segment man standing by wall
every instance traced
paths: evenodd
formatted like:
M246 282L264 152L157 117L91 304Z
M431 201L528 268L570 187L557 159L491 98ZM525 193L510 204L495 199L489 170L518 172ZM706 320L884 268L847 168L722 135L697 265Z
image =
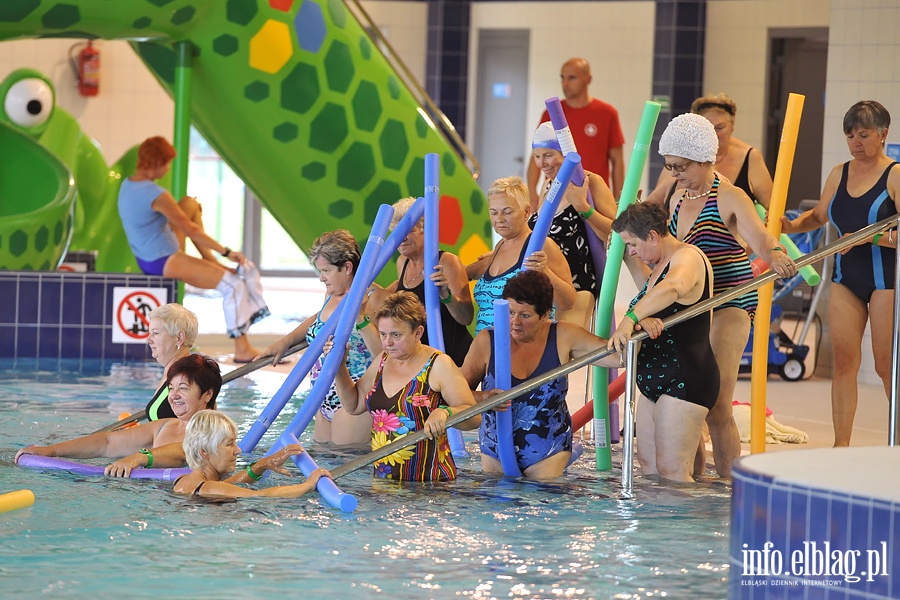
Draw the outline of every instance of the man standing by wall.
M592 79L589 62L583 58L572 58L563 64L560 74L564 98L561 103L565 115L584 169L602 176L618 201L621 191L625 173L623 149L624 140L617 111L613 106L590 96L588 89ZM529 161L528 182L533 207L537 207L538 197L536 187L541 173L533 161ZM541 119L541 123L551 120L545 110Z

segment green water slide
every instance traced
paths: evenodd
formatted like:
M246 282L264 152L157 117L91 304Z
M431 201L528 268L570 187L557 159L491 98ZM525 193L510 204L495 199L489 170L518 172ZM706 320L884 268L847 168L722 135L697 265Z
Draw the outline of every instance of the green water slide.
M32 270L53 270L59 265L71 238L76 197L76 188L70 172L59 159L29 136L0 122L0 185L0 264L2 268Z
M324 230L347 228L360 240L365 240L379 205L409 195L424 194L424 155L433 152L441 155L441 244L469 261L488 248L490 230L485 199L460 157L341 0L4 0L0 5L0 40L47 37L89 37L131 40L136 52L170 94L175 88L176 44L189 41L193 49L190 116L193 124L258 197L302 249Z

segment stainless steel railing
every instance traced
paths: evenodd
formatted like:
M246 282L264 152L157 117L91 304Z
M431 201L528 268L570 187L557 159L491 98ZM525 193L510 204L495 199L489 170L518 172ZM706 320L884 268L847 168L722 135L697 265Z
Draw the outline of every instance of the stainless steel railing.
M394 69L402 75L403 83L418 101L424 117L428 118L467 164L475 180L480 176L480 163L459 135L450 119L440 110L398 54L358 0L343 0L350 12L370 34L376 40L379 51L383 48L386 52L382 53Z

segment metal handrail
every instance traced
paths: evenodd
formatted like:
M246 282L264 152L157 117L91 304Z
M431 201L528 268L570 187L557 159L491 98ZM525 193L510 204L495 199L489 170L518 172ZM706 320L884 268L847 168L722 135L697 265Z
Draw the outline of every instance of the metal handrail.
M562 376L584 367L617 351L603 348L584 355L473 406L453 414L446 422L446 427L452 427ZM622 486L622 498L632 498L633 431L634 425L633 396L637 342L648 337L647 333L642 331L635 334L629 339L626 369L630 383L626 388L626 417L623 441ZM717 306L773 281L779 277L775 272L770 271L751 281L715 296L663 320L663 327L667 328L703 313L708 312ZM798 268L818 261L877 233L882 232L898 223L900 214L861 229L803 257L795 262ZM426 439L426 432L421 430L405 436L370 453L348 462L331 471L332 477L337 479L398 451Z
M360 22L377 40L387 51L387 55L383 54L390 64L404 75L406 88L416 97L421 107L427 109L426 117L439 121L441 126L440 130L457 151L470 165L469 169L474 179L478 179L480 172L480 163L459 135L450 119L441 111L388 41L358 0L344 0L345 5L352 4L362 17L365 22ZM361 17L350 11L359 22Z

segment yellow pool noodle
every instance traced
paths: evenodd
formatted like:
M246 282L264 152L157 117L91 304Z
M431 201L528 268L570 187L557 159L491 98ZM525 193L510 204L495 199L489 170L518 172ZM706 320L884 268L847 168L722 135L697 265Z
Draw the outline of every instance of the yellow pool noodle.
M751 453L765 452L766 436L766 386L768 375L768 356L769 326L774 284L770 283L758 288L759 300L754 322L753 345L751 375ZM805 96L791 93L788 99L772 190L767 227L770 234L779 239L781 221L785 208L787 194L799 130L800 121Z
M0 495L0 513L2 513L32 506L35 500L34 494L29 490L19 490Z

